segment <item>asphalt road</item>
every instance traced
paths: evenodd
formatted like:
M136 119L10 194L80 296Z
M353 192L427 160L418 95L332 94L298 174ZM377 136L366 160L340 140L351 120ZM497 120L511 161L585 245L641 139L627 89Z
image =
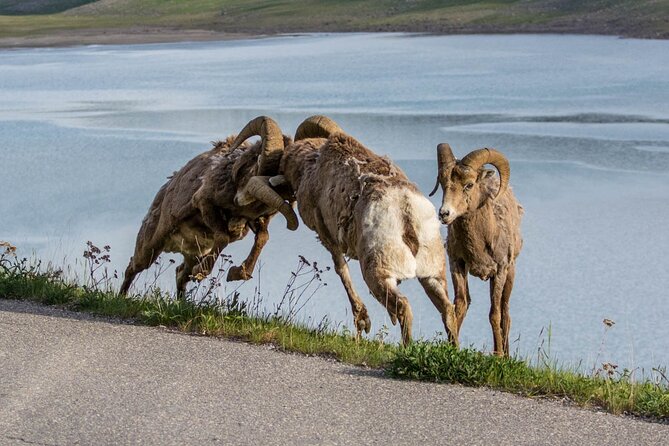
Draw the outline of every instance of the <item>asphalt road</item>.
M268 347L180 334L155 328L119 324L82 315L16 301L0 300L0 445L86 445L331 444L405 444L558 445L669 444L669 426L566 406L559 402L530 399L484 389L385 379L380 372L347 366L329 360L282 353Z

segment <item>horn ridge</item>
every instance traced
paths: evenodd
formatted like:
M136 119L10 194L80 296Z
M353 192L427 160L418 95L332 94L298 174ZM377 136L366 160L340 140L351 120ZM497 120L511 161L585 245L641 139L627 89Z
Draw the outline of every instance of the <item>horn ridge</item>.
M258 175L277 174L284 147L284 142L283 135L279 126L273 119L267 116L260 116L248 122L235 139L230 150L235 150L247 139L253 136L260 136L262 141L262 148L261 153L258 158Z
M291 205L286 202L270 185L270 178L266 176L255 176L250 179L246 186L245 192L254 197L259 201L270 207L279 211L286 218L288 230L296 230L299 224L297 217Z

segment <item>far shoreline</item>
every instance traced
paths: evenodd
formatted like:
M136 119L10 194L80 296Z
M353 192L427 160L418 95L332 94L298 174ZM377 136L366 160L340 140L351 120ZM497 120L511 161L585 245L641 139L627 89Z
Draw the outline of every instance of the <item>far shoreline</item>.
M36 48L58 48L95 45L133 45L171 43L202 42L257 39L291 35L318 33L330 34L377 33L404 33L419 36L451 36L484 35L575 35L610 37L623 39L666 40L665 36L651 36L619 34L586 30L527 29L488 29L436 30L382 29L372 30L338 30L326 29L322 30L282 31L272 31L253 33L226 32L202 29L185 29L140 27L128 29L109 29L65 30L53 33L33 36L0 37L0 50Z
M42 48L55 48L97 45L132 45L191 42L237 40L266 37L269 35L221 32L204 30L158 29L141 28L128 30L108 29L99 29L79 31L64 31L56 33L34 36L8 37L0 38L0 50L13 49Z

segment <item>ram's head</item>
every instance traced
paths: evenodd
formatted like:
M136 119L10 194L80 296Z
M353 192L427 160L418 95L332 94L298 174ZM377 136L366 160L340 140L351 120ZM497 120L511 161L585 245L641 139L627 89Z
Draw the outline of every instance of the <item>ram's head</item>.
M258 158L257 165L252 171L244 173L249 179L239 180L240 172L234 172L233 176L237 179L238 189L234 199L235 205L240 206L246 206L256 201L263 203L272 209L278 210L286 218L288 229L295 230L298 226L298 219L291 205L273 189L283 186L281 176L277 175L286 142L280 128L276 122L267 116L261 116L249 122L241 131L231 146L231 151L243 144L245 140L253 136L261 136L261 152Z
M508 161L504 155L493 149L486 148L473 151L460 160L455 158L449 145L443 142L437 146L438 162L438 175L436 184L430 195L434 195L440 184L444 192L441 206L439 212L439 217L443 224L451 224L455 219L481 207L488 200L494 200L506 190L509 182L510 170ZM488 164L493 165L499 173L499 180L495 177L495 172L484 167Z

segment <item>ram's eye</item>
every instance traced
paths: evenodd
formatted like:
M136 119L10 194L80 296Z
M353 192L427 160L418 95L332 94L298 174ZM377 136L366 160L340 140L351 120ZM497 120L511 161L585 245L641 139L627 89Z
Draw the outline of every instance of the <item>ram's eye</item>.
M472 183L468 183L464 186L464 190L467 191L471 190L473 188L474 184Z

